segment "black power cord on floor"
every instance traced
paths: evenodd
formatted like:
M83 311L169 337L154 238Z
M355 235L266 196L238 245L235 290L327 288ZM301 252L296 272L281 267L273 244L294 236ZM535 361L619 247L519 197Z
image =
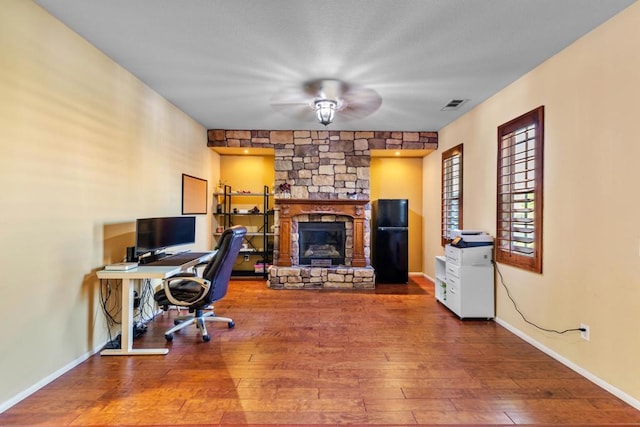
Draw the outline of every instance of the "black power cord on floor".
M518 306L505 283L503 276L497 264L494 260L493 263L500 279L501 283L505 290L508 297L511 301L516 311L522 318L525 322L533 326L538 329L543 331L548 332L559 334L564 334L568 332L576 331L583 332L587 330L584 328L573 328L562 330L550 329L542 327L527 319L521 311Z

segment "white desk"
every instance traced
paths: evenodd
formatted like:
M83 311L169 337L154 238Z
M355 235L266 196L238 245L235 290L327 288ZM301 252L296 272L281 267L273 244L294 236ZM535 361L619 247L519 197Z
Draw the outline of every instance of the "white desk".
M164 279L179 273L199 263L208 261L217 251L213 251L197 259L178 266L147 266L143 265L136 268L125 271L107 270L101 270L96 273L99 279L122 280L121 323L121 349L106 349L101 351L100 355L163 355L168 353L168 348L159 348L133 349L133 299L134 285L136 280L149 279Z

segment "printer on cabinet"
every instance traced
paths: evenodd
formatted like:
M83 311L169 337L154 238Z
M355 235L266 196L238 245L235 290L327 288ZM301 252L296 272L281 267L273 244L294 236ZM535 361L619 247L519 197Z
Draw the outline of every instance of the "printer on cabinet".
M477 230L458 230L456 229L451 231L450 236L452 246L461 248L483 246L493 246L493 237L485 232Z

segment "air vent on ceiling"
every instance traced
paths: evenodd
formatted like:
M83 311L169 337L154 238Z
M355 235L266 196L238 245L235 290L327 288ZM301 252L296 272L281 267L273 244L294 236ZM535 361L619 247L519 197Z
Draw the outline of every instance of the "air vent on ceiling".
M449 111L458 110L464 103L468 101L469 100L463 99L453 99L447 103L441 110L442 111Z

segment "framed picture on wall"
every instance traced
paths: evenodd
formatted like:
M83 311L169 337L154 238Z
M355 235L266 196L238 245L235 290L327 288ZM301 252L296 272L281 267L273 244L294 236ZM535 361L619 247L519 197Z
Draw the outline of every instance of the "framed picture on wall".
M207 200L208 184L207 180L184 174L182 174L182 214L207 214Z

